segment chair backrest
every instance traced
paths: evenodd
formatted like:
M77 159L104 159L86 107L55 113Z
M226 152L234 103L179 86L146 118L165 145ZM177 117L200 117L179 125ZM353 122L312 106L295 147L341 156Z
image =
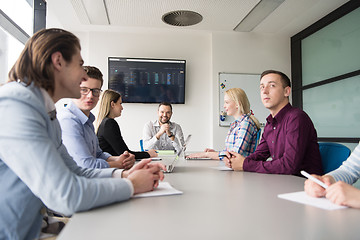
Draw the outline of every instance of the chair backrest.
M349 156L351 154L351 150L347 147L343 145L338 143L326 142L320 142L319 144L319 148L321 156L323 168L323 173L327 173L336 169L340 166L341 166L342 162L346 160Z
M142 138L141 140L140 138L140 145L141 151L144 151L143 142Z
M258 146L261 135L261 128L259 128L259 129L256 136L255 149L256 151L257 146Z

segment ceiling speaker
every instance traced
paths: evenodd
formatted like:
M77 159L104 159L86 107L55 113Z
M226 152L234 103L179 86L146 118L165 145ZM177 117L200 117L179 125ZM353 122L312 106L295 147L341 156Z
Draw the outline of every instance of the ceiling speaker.
M162 17L163 22L164 22L170 25L177 26L189 26L194 25L202 21L203 18L199 13L191 11L183 10L177 10L179 11L174 11L164 14Z

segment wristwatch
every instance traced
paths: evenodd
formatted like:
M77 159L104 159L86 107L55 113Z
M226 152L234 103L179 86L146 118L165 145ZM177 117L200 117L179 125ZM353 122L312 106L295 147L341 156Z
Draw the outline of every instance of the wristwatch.
M171 135L168 135L169 138L174 137L173 133L169 134Z

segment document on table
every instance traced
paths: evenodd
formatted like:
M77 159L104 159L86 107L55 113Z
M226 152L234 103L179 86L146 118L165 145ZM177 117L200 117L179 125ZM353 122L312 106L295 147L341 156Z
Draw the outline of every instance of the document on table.
M211 168L222 171L233 171L233 169L228 167L224 165L225 166L221 166L211 167Z
M214 167L211 167L211 168L222 171L233 171L233 169L226 166L224 162L222 161L220 161L218 166Z
M171 195L182 194L183 192L178 190L174 188L167 182L160 182L158 187L156 188L152 191L144 193L137 194L132 197L134 198L147 197L160 196Z
M327 210L335 210L339 209L348 208L345 206L341 206L334 204L327 199L325 198L317 198L308 196L304 191L300 191L300 192L289 193L283 194L279 194L278 197L284 199L304 204L309 205Z

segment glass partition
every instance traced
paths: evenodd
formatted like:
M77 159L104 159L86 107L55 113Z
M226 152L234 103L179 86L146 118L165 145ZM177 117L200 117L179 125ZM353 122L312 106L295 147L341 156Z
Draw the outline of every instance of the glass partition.
M360 76L356 76L342 81L339 81L313 88L307 89L303 91L303 109L312 119L318 134L318 136L325 137L352 137L356 138L360 137L360 130L359 126L360 120Z
M316 32L301 41L302 61L302 80L303 86L320 81L335 77L340 75L358 70L360 65L360 49L359 45L360 39L360 8L358 8L338 20Z
M360 1L350 0L337 9L327 15L291 38L292 58L292 100L294 106L303 109L311 118L317 130L319 141L355 143L358 143L360 139L360 46Z

